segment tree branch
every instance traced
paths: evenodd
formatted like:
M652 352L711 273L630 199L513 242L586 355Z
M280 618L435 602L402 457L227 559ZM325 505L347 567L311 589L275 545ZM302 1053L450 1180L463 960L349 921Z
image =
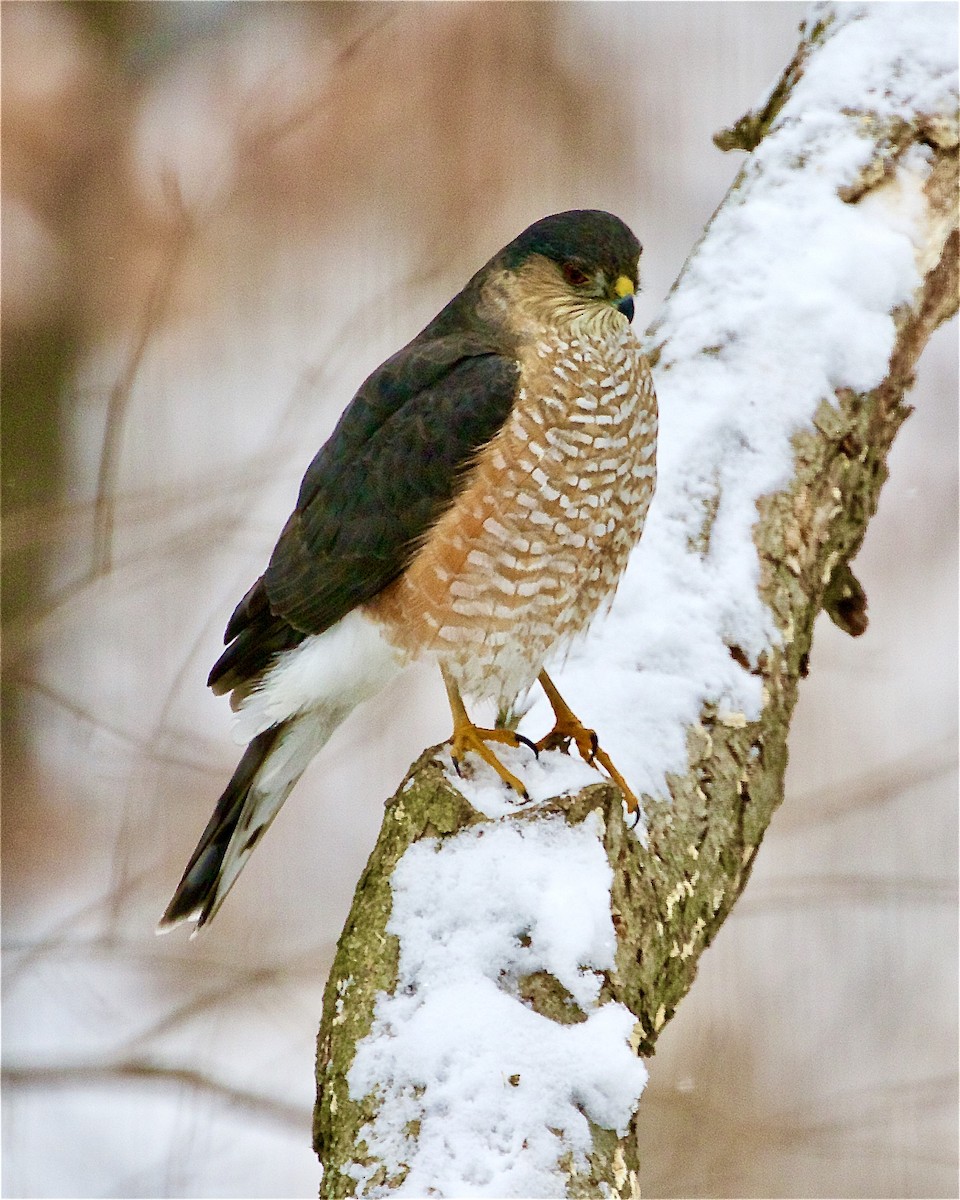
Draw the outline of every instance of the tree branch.
M184 1067L168 1066L141 1059L127 1059L114 1062L93 1062L50 1066L32 1065L3 1067L2 1084L11 1088L35 1087L40 1088L88 1089L98 1085L113 1086L119 1082L154 1083L188 1088L194 1092L207 1094L232 1107L247 1111L259 1121L270 1120L291 1128L302 1129L308 1116L305 1109L270 1097L230 1086L199 1071Z
M854 637L866 628L866 597L849 567L876 507L892 440L910 410L903 399L928 336L957 309L957 131L955 81L935 11L900 18L896 37L890 36L882 6L822 8L763 111L746 116L720 143L754 150L678 280L649 339L664 419L660 492L637 556L639 583L620 589L615 653L595 652L590 670L620 670L637 689L651 676L656 644L646 595L657 586L663 620L675 615L685 643L718 655L687 670L692 716L673 721L681 759L654 736L653 705L670 708L681 665L647 704L629 704L634 738L645 753L644 824L634 833L611 784L575 782L558 754L519 763L535 799L513 811L480 780L457 781L442 750L426 751L388 805L381 835L359 885L328 984L319 1042L315 1145L324 1167L323 1196L428 1194L557 1195L637 1194L636 1107L646 1074L635 1055L648 1055L695 978L698 962L743 890L768 823L782 798L789 724L820 608ZM683 599L705 577L714 589L706 615L688 616Z

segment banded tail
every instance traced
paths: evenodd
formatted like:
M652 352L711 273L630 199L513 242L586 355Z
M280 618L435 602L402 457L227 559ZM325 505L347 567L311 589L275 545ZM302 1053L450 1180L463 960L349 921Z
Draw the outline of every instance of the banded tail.
M253 851L314 756L357 705L376 694L400 672L403 659L385 639L379 623L354 610L321 634L303 637L298 645L277 654L274 641L266 667L257 659L249 675L239 675L235 653L230 646L211 674L216 690L231 690L237 714L235 730L248 745L232 778L223 793L156 931L165 932L183 922L196 921L198 929L214 916ZM254 589L236 611L246 613ZM236 613L226 633L236 634Z
M195 921L198 929L214 916L255 848L316 753L321 749L346 714L341 711L325 722L322 713L315 710L279 723L256 736L248 745L193 854L174 895L160 921L156 932L164 933L184 922Z

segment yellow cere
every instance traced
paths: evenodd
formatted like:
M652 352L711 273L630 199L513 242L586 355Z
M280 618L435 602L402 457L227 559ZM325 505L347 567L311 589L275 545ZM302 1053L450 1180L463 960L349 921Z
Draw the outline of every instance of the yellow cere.
M614 291L618 297L623 298L634 294L634 286L631 280L627 276L621 275L617 279L614 285Z

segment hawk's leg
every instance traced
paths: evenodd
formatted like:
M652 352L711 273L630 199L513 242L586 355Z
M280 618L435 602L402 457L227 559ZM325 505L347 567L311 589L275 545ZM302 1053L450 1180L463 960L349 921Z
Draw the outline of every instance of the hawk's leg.
M555 714L555 724L553 729L536 744L538 749L560 749L567 753L571 740L575 743L582 758L589 764L598 763L622 791L628 811L632 813L639 811L639 801L605 752L599 745L596 732L584 726L568 706L545 670L541 670L539 680Z
M451 741L451 755L456 771L460 774L460 764L467 752L472 751L479 755L499 776L509 786L525 800L530 798L522 782L502 765L486 743L493 741L516 747L522 744L527 745L536 752L536 746L528 739L513 731L505 729L485 729L478 727L470 720L456 684L446 670L441 666L444 681L452 713L454 727Z

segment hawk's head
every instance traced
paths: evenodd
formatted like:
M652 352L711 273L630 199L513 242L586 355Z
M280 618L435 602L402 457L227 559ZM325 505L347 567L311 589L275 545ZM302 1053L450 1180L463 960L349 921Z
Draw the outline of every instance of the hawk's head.
M601 210L574 210L548 216L530 226L490 261L483 273L507 309L507 321L514 326L528 316L537 324L551 324L579 318L607 323L614 309L629 322L634 314L634 295L638 288L638 261L642 246L632 232L619 218Z
M430 339L467 335L507 351L550 327L578 328L583 332L625 329L634 316L634 295L638 288L638 260L642 247L632 232L620 219L602 210L573 210L548 216L531 225L490 259L422 332Z

